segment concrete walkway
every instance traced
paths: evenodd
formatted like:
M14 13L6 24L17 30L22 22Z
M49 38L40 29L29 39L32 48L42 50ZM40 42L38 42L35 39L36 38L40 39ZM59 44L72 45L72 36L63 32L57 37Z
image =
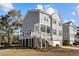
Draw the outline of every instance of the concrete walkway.
M79 48L70 46L62 46L62 48L73 49L79 49Z

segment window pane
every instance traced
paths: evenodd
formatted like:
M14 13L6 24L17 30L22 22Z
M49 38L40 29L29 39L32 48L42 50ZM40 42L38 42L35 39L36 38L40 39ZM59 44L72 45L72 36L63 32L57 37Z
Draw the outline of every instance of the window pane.
M50 33L51 31L51 29L48 25L47 27L47 33Z
M44 16L44 20L47 21L48 21L48 17Z
M56 18L55 20L53 17L52 22L56 24Z
M56 29L52 29L52 33L56 35L57 34L57 30Z
M59 26L61 26L61 22L59 20L58 24L59 22Z
M59 35L62 35L62 31L59 31Z
M45 32L45 26L43 25L41 25L41 31L44 32Z
M35 26L35 31L39 31L39 26Z

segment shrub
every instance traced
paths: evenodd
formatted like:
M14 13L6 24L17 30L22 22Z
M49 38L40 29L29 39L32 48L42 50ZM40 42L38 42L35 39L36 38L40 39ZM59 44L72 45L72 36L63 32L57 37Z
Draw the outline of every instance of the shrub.
M76 46L76 43L74 43L72 44Z
M59 48L60 47L59 44L55 44L57 45L54 47Z

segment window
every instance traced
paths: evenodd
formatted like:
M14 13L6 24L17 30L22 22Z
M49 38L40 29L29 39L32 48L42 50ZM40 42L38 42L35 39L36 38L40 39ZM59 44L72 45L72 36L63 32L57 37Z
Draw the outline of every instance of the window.
M44 20L47 21L48 21L48 17L44 16Z
M23 35L24 37L24 33L21 29L20 32L21 37Z
M46 22L46 17L44 15L44 19Z
M57 30L56 29L52 29L54 35L55 34L56 35L57 34Z
M28 36L28 33L27 34Z
M51 31L51 29L48 25L47 27L47 33L50 33Z
M60 27L62 25L60 21L58 23Z
M31 32L28 32L27 35L31 35Z
M39 26L35 26L35 31L39 31Z
M48 17L46 17L47 22L48 21Z
M54 19L52 20L55 25L56 23L56 19L52 18Z
M44 32L45 32L45 26L43 25L41 25L41 31Z
M62 35L62 31L59 31L59 35Z
M28 33L31 34L31 32Z

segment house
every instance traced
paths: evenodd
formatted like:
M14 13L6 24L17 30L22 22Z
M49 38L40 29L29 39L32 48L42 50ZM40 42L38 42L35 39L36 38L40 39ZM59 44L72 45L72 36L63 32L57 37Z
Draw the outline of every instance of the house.
M77 27L77 33L79 33L79 27Z
M62 22L60 16L56 13L55 13L51 15L43 10L37 9L33 9L35 10L29 10L24 19L22 27L23 27L23 37L19 40L21 40L21 46L29 47L34 48L38 48L36 47L41 48L48 47L49 45L54 46L56 46L58 44L60 46L62 46Z
M75 40L76 28L76 27L72 21L68 21L70 22L63 23L63 44L66 45L72 45L73 44Z
M75 36L75 40L74 44L77 45L79 45L79 27L75 28L77 29L77 32Z
M79 42L79 27L75 28L77 29L77 32L75 36L76 36L76 40L78 40Z

